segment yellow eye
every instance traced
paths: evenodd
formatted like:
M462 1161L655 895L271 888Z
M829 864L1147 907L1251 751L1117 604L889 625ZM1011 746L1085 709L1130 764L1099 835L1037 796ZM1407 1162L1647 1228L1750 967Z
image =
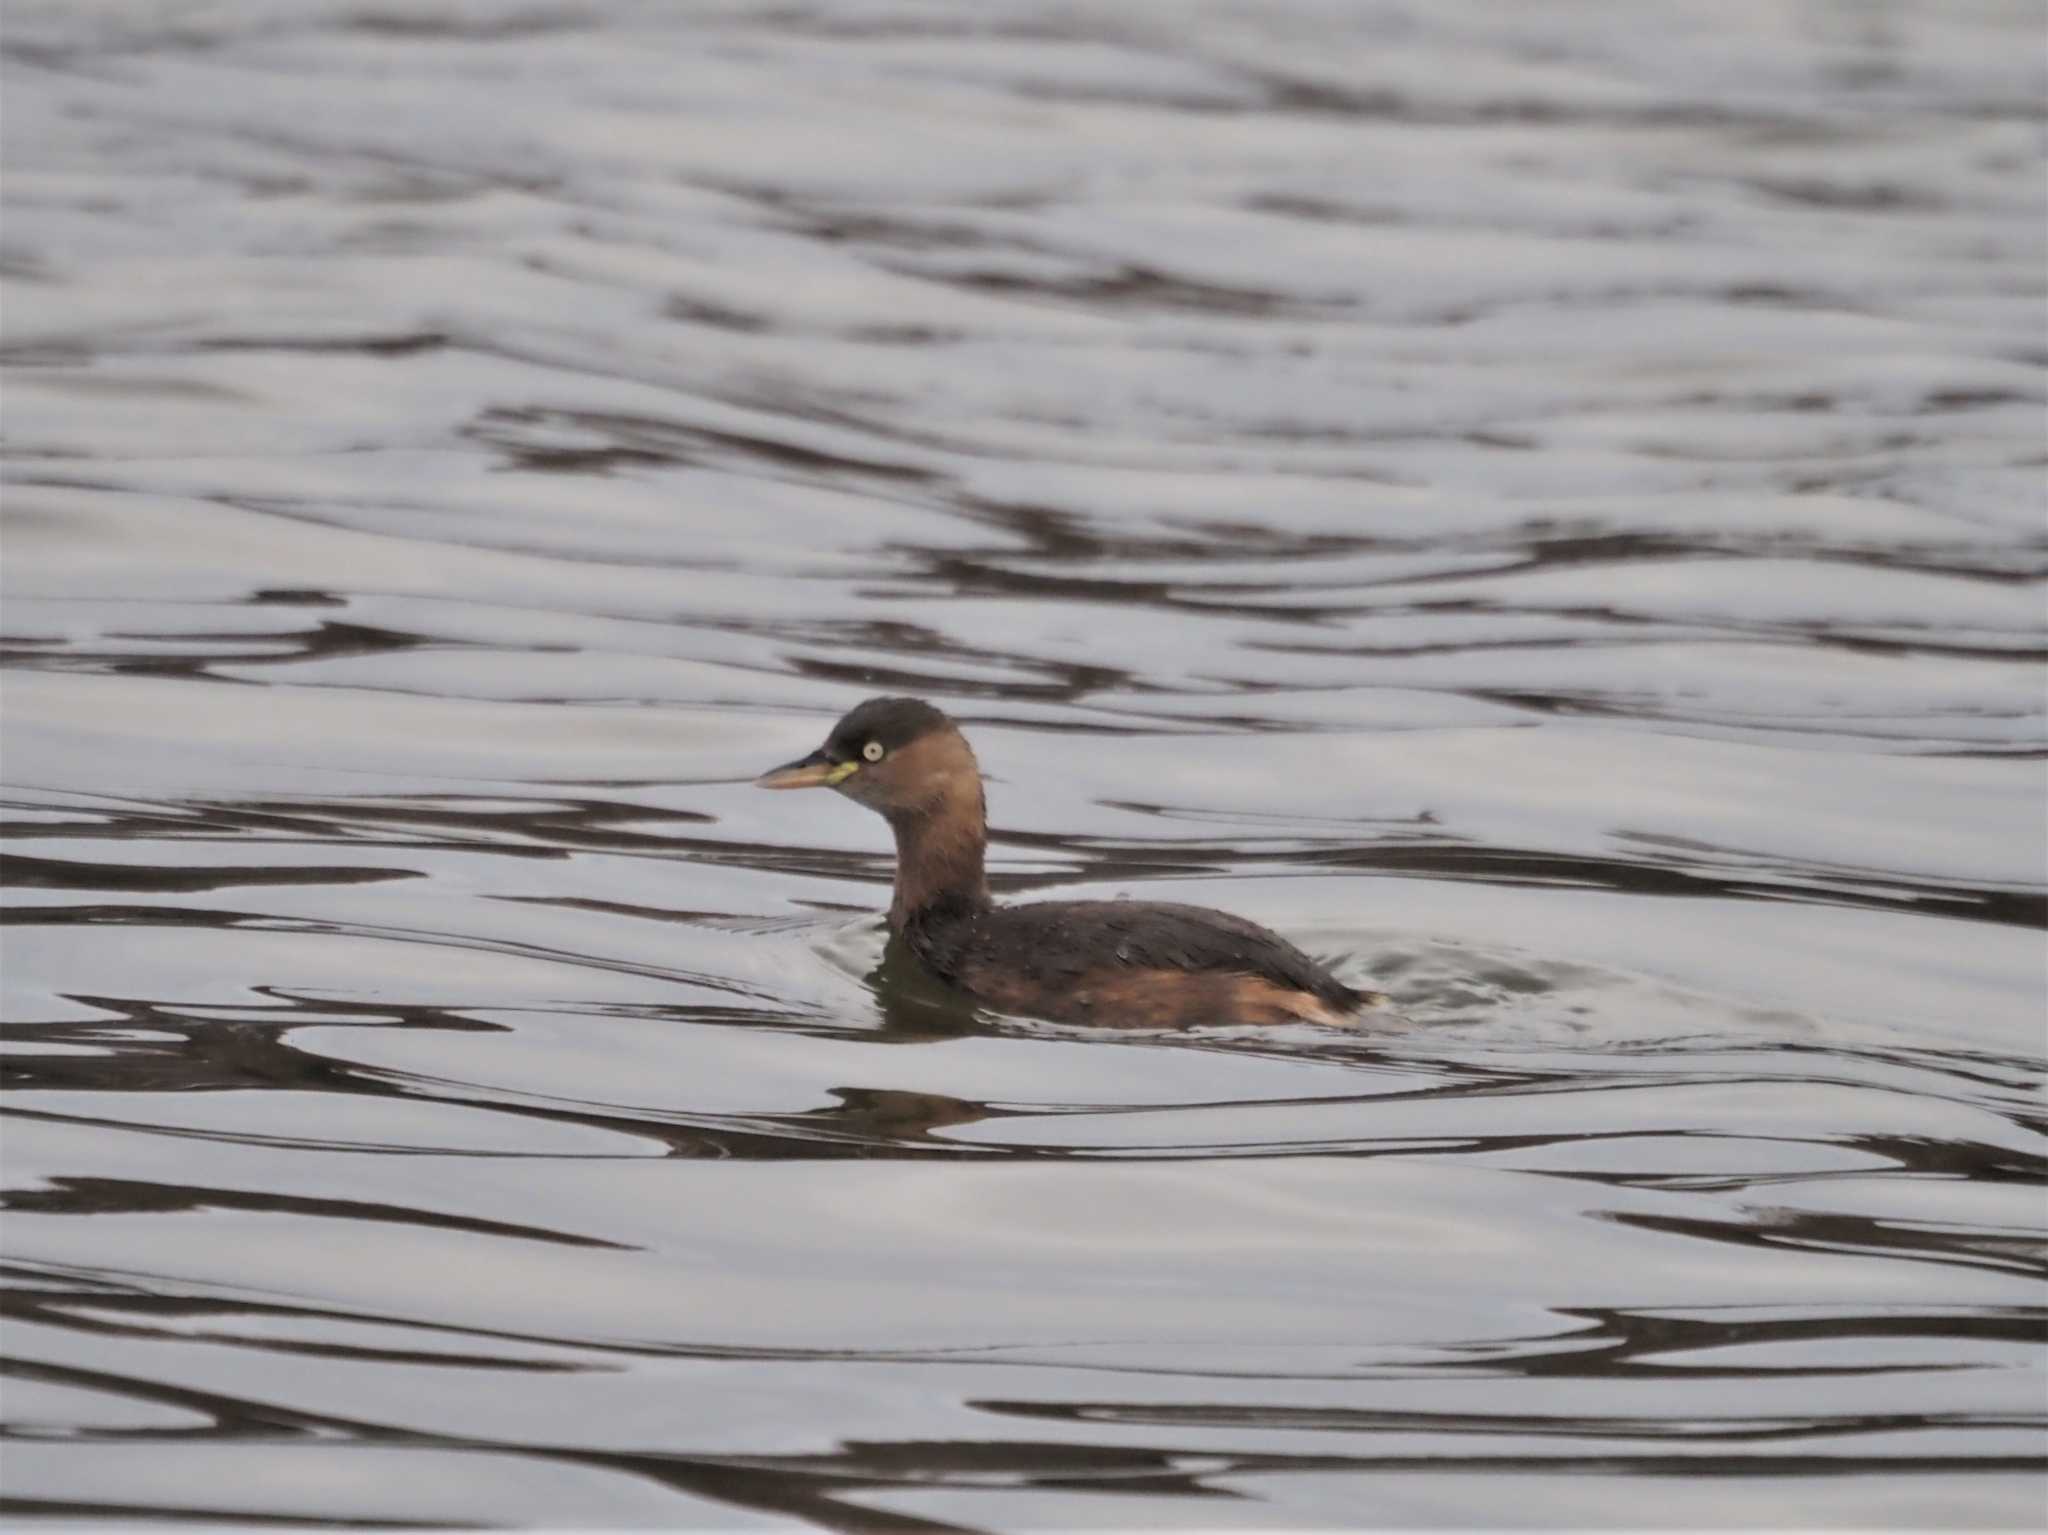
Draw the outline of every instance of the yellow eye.
M884 755L885 749L879 741L870 740L862 747L862 755L865 760L870 763L878 762Z

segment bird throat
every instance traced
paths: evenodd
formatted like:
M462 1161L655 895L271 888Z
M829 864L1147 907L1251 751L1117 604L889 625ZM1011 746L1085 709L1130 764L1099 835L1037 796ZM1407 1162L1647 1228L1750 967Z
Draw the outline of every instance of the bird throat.
M899 932L913 916L942 910L968 912L988 907L990 899L985 877L986 830L983 797L978 776L969 774L946 784L943 791L925 805L890 816L897 846L897 866L889 926Z

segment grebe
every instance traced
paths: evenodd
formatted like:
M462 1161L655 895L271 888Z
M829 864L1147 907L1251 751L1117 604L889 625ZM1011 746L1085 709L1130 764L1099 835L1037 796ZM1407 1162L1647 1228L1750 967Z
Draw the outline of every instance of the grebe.
M896 836L897 864L888 924L930 973L988 1007L1062 1022L1167 1027L1209 1023L1350 1022L1376 995L1346 985L1293 944L1253 922L1220 911L1176 903L1086 900L997 905L989 895L984 870L987 835L983 784L975 756L955 723L939 709L912 697L879 697L860 703L835 725L822 748L757 778L758 787L774 789L829 787L885 817Z

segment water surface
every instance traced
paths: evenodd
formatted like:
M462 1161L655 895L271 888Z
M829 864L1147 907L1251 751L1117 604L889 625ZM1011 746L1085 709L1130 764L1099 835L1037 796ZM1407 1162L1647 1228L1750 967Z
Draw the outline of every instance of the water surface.
M2043 1485L2044 967L2042 6L1073 4L12 5L5 87L7 1039L5 1495L16 1517L877 1531L1162 1527L2032 1525ZM886 829L844 801L748 787L872 692L926 695L963 720L989 773L998 889L1204 901L1269 922L1393 1000L1367 1030L1096 1032L975 1013L885 958Z

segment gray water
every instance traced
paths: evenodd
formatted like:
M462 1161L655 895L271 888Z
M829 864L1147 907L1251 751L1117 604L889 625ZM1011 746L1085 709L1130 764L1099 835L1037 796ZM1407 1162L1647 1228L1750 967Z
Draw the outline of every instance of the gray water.
M2043 1488L2043 403L2046 398L2041 4L805 3L12 3L5 18L5 798L10 807L4 1494L15 1517L876 1531L1407 1526L2038 1526ZM989 773L998 888L1211 902L1273 925L1393 1001L1361 1030L1095 1032L973 1012L884 957L887 830L844 800L749 788L867 694L923 694L962 719Z

